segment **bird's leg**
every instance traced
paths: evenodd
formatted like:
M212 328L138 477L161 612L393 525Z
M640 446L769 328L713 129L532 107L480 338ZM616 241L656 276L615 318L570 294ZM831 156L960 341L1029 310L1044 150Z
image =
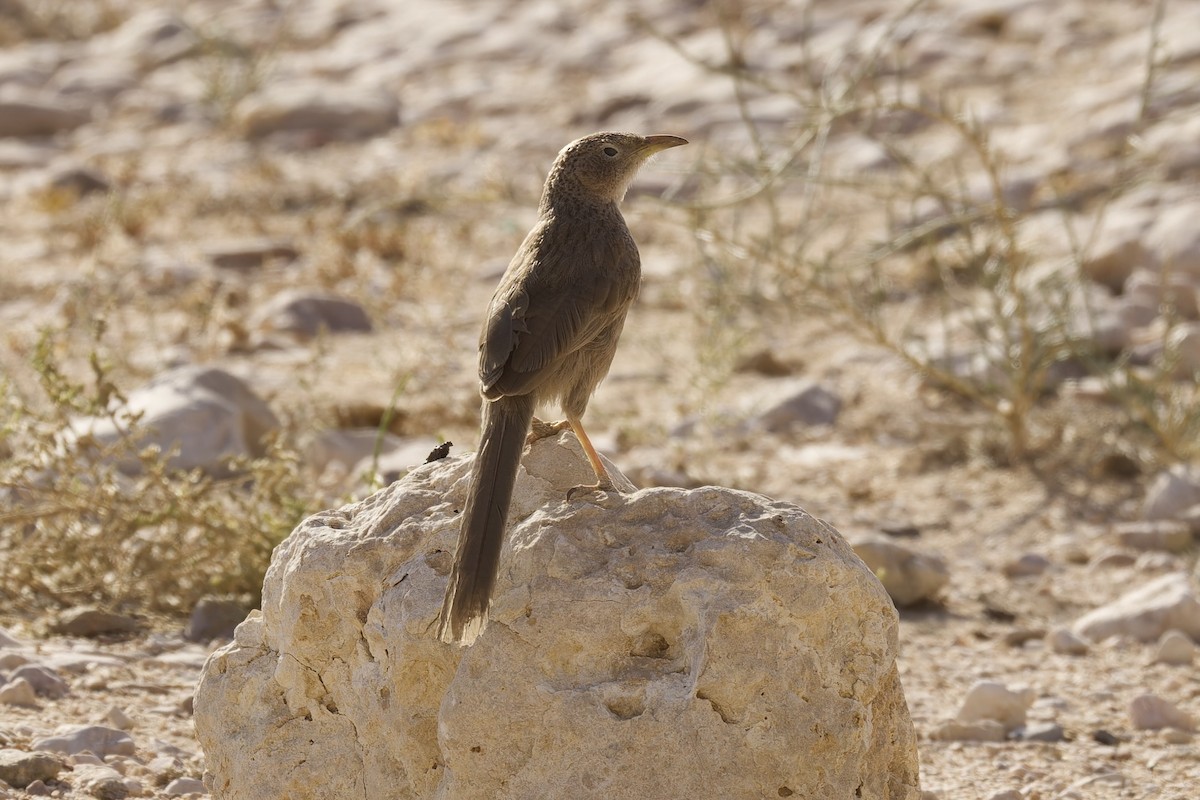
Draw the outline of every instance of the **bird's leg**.
M541 420L535 417L532 422L530 431L526 439L526 445L531 445L537 441L554 436L563 431L571 427L571 423L567 420L550 423Z
M592 467L597 479L597 484L576 486L568 491L567 496L568 502L576 493L593 491L610 492L617 491L608 472L582 426L581 419L569 417L567 423L575 433Z

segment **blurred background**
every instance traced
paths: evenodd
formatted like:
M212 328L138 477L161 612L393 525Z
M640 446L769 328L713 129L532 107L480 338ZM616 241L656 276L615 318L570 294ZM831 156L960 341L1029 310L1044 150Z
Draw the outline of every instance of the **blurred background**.
M557 2L0 0L0 621L34 630L80 607L99 607L148 627L179 628L203 598L253 609L272 548L308 513L366 497L451 440L457 457L477 442L476 341L492 287L534 219L542 181L558 150L574 138L602 129L681 135L692 142L647 165L623 206L642 253L645 281L611 373L588 410L597 445L640 486L723 484L799 503L849 536L883 536L938 564L902 597L946 613L906 618L924 658L1004 636L992 626L1052 626L1111 598L1113 586L1153 573L1194 570L1200 503L1197 383L1200 354L1200 3L1050 0ZM906 679L918 724L944 688L924 662ZM949 686L997 656L968 649Z

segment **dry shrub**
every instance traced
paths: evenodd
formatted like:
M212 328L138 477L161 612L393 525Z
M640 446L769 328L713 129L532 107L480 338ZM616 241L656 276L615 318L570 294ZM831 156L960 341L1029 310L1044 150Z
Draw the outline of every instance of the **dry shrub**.
M178 471L168 467L170 453L138 446L141 421L129 411L99 350L90 354L91 377L82 382L65 375L55 354L56 337L46 332L39 342L34 360L45 402L28 402L8 381L0 384L0 494L4 499L0 520L0 596L7 608L32 610L90 602L128 610L172 613L187 612L202 595L214 593L240 596L256 602L273 547L307 514L315 510L295 454L276 438L262 457L236 459L227 464L226 477L213 477L198 470ZM107 416L126 434L109 445L66 435L71 418L81 414ZM141 468L123 472L116 466L132 460Z
M895 354L931 386L958 396L996 422L1008 446L1003 463L1033 462L1061 447L1055 415L1045 412L1065 378L1099 377L1110 389L1104 402L1124 409L1122 429L1153 459L1196 457L1200 419L1194 375L1181 375L1166 362L1146 370L1097 350L1093 333L1092 301L1100 287L1084 278L1080 268L1092 239L1075 235L1080 219L1102 221L1108 204L1137 185L1146 168L1135 148L1120 143L1079 187L1065 188L1050 174L1025 183L1014 178L987 129L951 91L936 96L918 86L905 68L907 35L926 11L920 0L872 22L871 29L834 58L808 54L808 36L798 36L801 59L788 73L756 66L754 39L774 14L794 14L794 10L768 1L746 4L716 3L710 23L721 32L724 51L718 56L692 54L685 42L643 20L644 29L730 87L740 116L713 136L721 140L697 162L695 199L685 205L706 285L702 286L704 319L697 326L711 343L711 330L724 330L733 345L746 331L792 325L798 313L821 320ZM1062 240L1072 247L1065 264L1052 264L1021 231L1033 215L1058 210L1063 214ZM1149 10L1143 110L1132 137L1144 126L1160 63L1157 46L1162 2ZM852 137L879 155L874 169L846 168L837 161L837 146ZM754 111L765 104L773 112L761 118ZM778 111L790 103L793 115Z

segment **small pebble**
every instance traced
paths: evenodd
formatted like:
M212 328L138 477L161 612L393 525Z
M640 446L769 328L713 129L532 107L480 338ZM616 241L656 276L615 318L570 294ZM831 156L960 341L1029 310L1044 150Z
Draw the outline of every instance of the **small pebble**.
M1035 699L1035 693L1030 689L1011 690L1003 684L995 681L979 681L968 690L957 718L959 722L967 723L988 720L998 722L1008 731L1024 725L1027 710Z
M1008 645L1014 647L1020 647L1031 641L1044 640L1047 633L1044 628L1019 628L1008 632L1004 636L1003 641Z
M1175 629L1168 631L1160 638L1153 662L1173 665L1189 665L1194 661L1195 645L1189 636Z
M1089 642L1069 629L1060 627L1053 630L1047 635L1047 644L1053 652L1063 654L1076 656L1088 654L1090 647Z
M24 678L15 678L0 688L0 704L6 705L28 707L37 707L36 693L31 683Z
M1107 730L1102 729L1098 729L1092 732L1092 739L1100 744L1108 746L1115 746L1119 744L1119 738Z
M92 607L83 607L69 610L61 614L51 627L54 632L72 636L91 637L119 633L127 633L137 630L141 624L138 620L128 616Z
M125 782L125 778L115 770L106 765L89 765L76 766L72 776L72 783L87 794L100 800L122 800L131 793Z
M1164 728L1174 728L1185 731L1195 731L1195 722L1190 714L1178 708L1170 702L1152 693L1147 693L1134 698L1129 705L1129 713L1133 727L1143 730L1156 730Z
M65 766L60 759L50 754L35 752L31 753L12 749L0 749L0 784L20 788L36 782L54 779Z
M207 794L207 790L202 781L189 777L181 777L170 782L164 789L165 794L169 796L179 796L191 794Z
M1023 741L1056 742L1066 741L1064 729L1057 723L1044 723L1036 725L1032 725L1025 728L1020 737Z
M32 746L36 749L57 752L69 755L88 753L101 756L114 755L134 755L136 751L135 743L129 735L123 731L102 726L73 725L61 727L51 736L35 740Z
M53 699L61 698L69 693L69 686L54 669L37 664L26 664L16 669L12 674L12 678L23 678L29 681L36 694Z
M1005 563L1002 569L1005 575L1011 578L1041 575L1050 567L1051 563L1047 557L1036 553L1027 553Z
M105 721L114 728L125 731L130 730L134 724L132 719L127 715L123 709L117 706L112 706L104 717Z
M773 382L769 390L756 403L766 407L752 422L753 427L773 433L783 433L796 427L834 425L843 406L842 398L834 391L810 379L800 378Z

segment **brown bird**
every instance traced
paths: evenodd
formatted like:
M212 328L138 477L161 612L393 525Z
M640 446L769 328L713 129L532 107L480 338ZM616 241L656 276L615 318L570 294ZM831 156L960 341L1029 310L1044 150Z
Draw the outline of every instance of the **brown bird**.
M439 638L448 643L470 644L486 625L512 493L521 456L538 403L558 401L566 415L564 422L538 425L537 437L572 428L596 474L597 484L573 488L568 497L581 490L614 491L612 481L580 423L591 395L610 368L628 310L638 293L641 277L639 253L618 206L642 163L659 151L688 143L682 137L603 132L583 137L566 146L559 154L546 180L539 208L539 218L512 259L490 303L480 340L480 376L484 400L481 442L475 458L455 560L439 622Z

